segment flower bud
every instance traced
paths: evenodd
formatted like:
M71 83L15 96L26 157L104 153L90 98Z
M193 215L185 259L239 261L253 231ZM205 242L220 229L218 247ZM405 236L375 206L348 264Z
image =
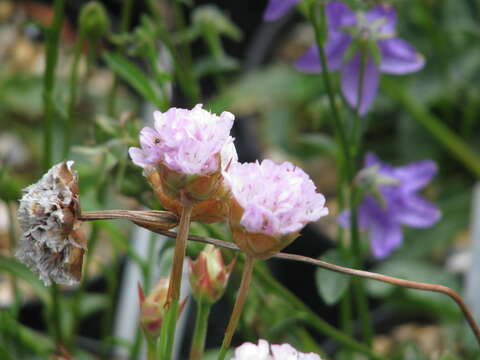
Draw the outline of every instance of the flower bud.
M197 301L203 301L212 304L219 300L226 288L230 274L235 264L235 259L226 267L220 250L209 243L199 255L195 261L190 259L189 264L189 279L193 294Z
M108 31L110 27L110 23L107 12L104 7L100 2L96 1L91 1L82 8L80 13L79 22L80 28L87 37L92 39L97 40L105 36Z
M80 213L78 179L76 172L72 171L73 161L59 163L54 166L36 183L24 189L24 194L20 200L20 205L17 215L20 225L24 232L21 238L15 256L22 262L35 272L39 274L40 278L46 285L50 285L52 279L57 283L70 285L78 283L82 273L83 257L86 250L86 239L80 228L81 223L78 219Z
M265 160L261 163L234 164L228 171L223 172L226 186L230 189L232 195L230 205L229 225L234 240L241 249L249 255L255 258L265 259L274 255L292 242L298 235L300 231L308 222L315 221L328 214L328 210L325 206L325 199L323 195L316 192L315 186L306 173L302 170L288 162L277 164L269 160Z
M164 317L168 309L165 305L166 305L169 282L169 278L161 278L149 295L145 297L143 290L140 284L138 284L138 294L140 305L140 325L143 332L148 339L155 339L160 335L161 327ZM186 302L186 298L180 305L179 315L180 315Z

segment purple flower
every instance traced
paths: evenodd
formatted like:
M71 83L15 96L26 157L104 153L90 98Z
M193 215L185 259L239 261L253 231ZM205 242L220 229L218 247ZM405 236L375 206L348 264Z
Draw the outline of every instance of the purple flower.
M431 160L420 161L401 167L393 167L389 164L383 163L373 154L366 154L364 174L367 170L370 174L376 174L377 178L382 179L386 184L389 178L389 186L379 186L377 194L366 194L358 208L358 221L360 229L369 232L373 254L378 258L385 258L403 242L402 225L418 228L428 228L437 222L441 218L441 213L437 207L424 199L417 192L428 184L437 172L437 165ZM348 210L341 213L338 220L340 224L345 227L350 226L350 214Z
M376 97L381 72L400 75L416 72L423 68L425 60L412 46L405 41L396 37L395 29L397 20L396 11L391 5L381 4L366 12L353 12L347 5L340 1L331 1L326 6L326 14L328 26L328 39L325 45L325 51L329 71L341 71L341 87L344 97L352 107L356 109L359 99L359 87L362 52L366 56L364 64L363 86L359 111L360 115L364 115ZM315 44L295 63L298 69L305 72L318 72L322 70L320 65L317 46ZM379 51L372 51L375 47Z
M268 6L263 15L265 21L272 21L276 20L282 16L292 7L301 0L269 0Z
M235 351L234 357L230 360L321 360L320 355L313 353L302 353L298 351L290 345L286 343L279 345L270 345L266 340L260 339L257 345L247 342L238 347Z

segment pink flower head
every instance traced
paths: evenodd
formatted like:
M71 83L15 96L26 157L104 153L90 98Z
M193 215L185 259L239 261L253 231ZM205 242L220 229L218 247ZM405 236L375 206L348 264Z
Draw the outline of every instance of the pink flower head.
M275 345L271 345L271 353L270 351L270 347L267 341L260 339L258 345L248 342L245 343L236 349L234 356L231 360L322 360L318 354L310 353L301 353L288 344Z
M328 210L325 206L325 197L321 194L316 192L316 187L306 173L300 168L288 162L278 164L270 160L264 160L261 162L236 164L227 172L223 174L227 185L230 189L234 198L245 211L240 221L247 231L254 233L262 233L275 236L288 234L300 231L308 222L316 221L320 218L328 214Z
M288 162L277 164L270 160L265 160L260 163L233 164L228 171L224 172L225 186L230 189L232 196L229 223L233 238L239 247L248 254L256 258L265 259L272 256L289 244L297 237L299 232L308 222L315 221L328 214L328 210L325 206L325 199L323 195L316 192L316 187L304 171Z
M140 134L140 148L133 147L129 149L130 156L135 164L142 167L155 166L162 164L166 165L169 169L183 174L194 175L208 175L219 170L220 164L218 160L223 148L233 146L233 139L230 135L230 131L233 125L234 115L229 112L223 112L218 116L203 109L201 104L197 104L192 110L176 108L172 108L164 113L157 111L154 114L155 121L154 128L147 127L143 128Z

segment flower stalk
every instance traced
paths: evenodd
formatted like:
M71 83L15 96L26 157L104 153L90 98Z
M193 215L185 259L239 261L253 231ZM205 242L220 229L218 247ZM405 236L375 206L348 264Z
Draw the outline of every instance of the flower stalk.
M226 330L219 355L217 360L224 360L232 339L235 331L247 297L252 275L254 262L254 258L250 255L246 255L242 276L241 284L239 289L234 307Z
M190 355L190 360L202 360L204 352L206 335L208 326L208 320L211 308L211 306L208 302L204 301L196 301L197 308L194 332Z
M167 360L172 358L173 346L175 334L180 293L183 266L185 255L190 222L193 206L192 204L185 204L182 211L177 235L169 286L167 296L167 301L165 306L168 310L168 336L166 340L166 350L165 357Z

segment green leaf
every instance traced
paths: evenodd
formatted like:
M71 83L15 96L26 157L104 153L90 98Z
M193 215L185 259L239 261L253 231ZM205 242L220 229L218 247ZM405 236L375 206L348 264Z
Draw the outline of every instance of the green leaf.
M322 299L329 305L334 305L339 301L348 288L351 277L343 274L338 273L322 268L318 268L315 275L317 288ZM342 266L351 267L353 262L351 258L343 256L340 253L338 249L333 249L326 252L320 259L326 262Z
M149 79L140 68L125 57L119 54L115 54L107 51L103 56L109 67L146 99L158 107L163 109L165 101L156 87L151 83Z
M49 292L38 276L29 269L24 265L14 258L2 256L0 256L0 271L6 272L12 275L25 281L31 285L35 292L41 299L45 304L49 304L50 302Z

